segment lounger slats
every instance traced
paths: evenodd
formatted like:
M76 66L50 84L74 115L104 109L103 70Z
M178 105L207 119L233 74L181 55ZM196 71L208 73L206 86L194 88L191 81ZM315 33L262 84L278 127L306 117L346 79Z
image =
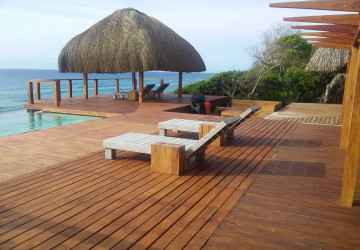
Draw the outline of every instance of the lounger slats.
M137 133L130 133L111 138L103 141L103 145L105 148L130 151L151 154L151 145L159 142L164 143L178 144L185 145L185 151L189 148L198 141L194 140L178 138L153 135Z
M200 124L207 124L216 126L219 123L215 122L197 121L196 120L176 119L171 119L173 120L169 120L162 122L158 123L158 128L161 129L169 129L183 131L194 132L198 132L199 130Z
M199 140L190 148L186 151L186 159L190 158L193 154L202 148L207 146L219 136L222 134L226 133L226 132L240 124L244 119L245 118L253 112L261 108L261 106L257 105L246 110L243 114L239 116L235 116L222 121L217 125L208 133Z

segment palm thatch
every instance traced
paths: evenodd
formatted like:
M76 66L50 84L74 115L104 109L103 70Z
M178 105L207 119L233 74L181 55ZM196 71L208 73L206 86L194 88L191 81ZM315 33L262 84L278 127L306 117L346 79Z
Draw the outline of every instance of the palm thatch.
M201 57L192 45L168 27L156 19L149 16L132 8L128 8L117 11L100 21L84 32L71 39L62 50L58 59L59 68L60 72L104 73L119 73L156 70L165 71L199 72L206 70L205 65Z
M346 50L335 49L325 48L320 48L316 50L306 68L306 70L312 71L331 72L342 72L346 71L346 67L348 62L348 51Z

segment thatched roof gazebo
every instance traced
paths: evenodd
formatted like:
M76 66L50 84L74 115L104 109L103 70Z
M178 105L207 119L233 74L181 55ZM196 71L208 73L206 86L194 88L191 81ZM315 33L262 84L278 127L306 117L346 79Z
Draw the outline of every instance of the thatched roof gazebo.
M181 97L182 81L182 72L198 72L206 70L205 65L201 57L192 45L168 27L156 19L132 8L128 8L117 11L100 21L84 32L71 39L62 50L59 56L58 62L60 72L73 72L84 73L84 96L87 89L87 73L118 73L133 72L133 79L135 76L135 72L139 71L139 102L143 101L142 91L143 85L143 72L152 70L169 71L179 71L179 97Z
M312 71L329 72L338 72L345 73L348 61L349 52L346 50L337 49L329 48L318 48L313 55L308 64L306 68L306 70Z

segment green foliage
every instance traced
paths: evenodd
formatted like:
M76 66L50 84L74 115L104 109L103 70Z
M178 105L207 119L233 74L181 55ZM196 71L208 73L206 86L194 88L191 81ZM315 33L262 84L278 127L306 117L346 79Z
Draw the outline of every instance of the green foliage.
M195 93L207 95L225 95L225 93L221 86L223 81L227 81L225 82L231 81L233 75L233 71L228 71L226 72L221 72L206 80L204 80L184 86L182 90L184 94L195 94ZM178 93L178 89L172 92L174 93Z
M293 35L284 36L279 39L274 43L285 48L286 49L286 53L293 59L295 58L300 59L309 59L310 56L312 51L312 46L304 39L299 35L297 34L291 34Z
M288 91L289 95L293 98L293 101L300 102L317 102L326 88L326 85L329 84L334 75L332 74L321 72L316 72L306 71L304 66L297 67L293 66L287 70L284 76L283 82L284 88Z
M282 101L283 104L286 105L292 102L318 102L326 88L326 86L334 76L333 74L318 72L314 72L306 71L304 66L293 66L288 69L282 77L276 69L266 74L262 80L261 84L258 89L257 95L257 99L270 100Z
M195 83L183 87L183 93L188 94L193 94L197 93L207 95L227 95L231 98L242 99L247 99L250 93L254 93L250 96L260 100L267 100L280 101L285 105L294 102L318 102L334 75L329 73L315 72L306 71L304 66L308 62L312 52L312 46L305 41L302 37L296 34L284 36L276 40L274 46L269 46L269 58L273 58L273 61L267 60L269 63L264 65L258 64L248 71L230 71L219 73L208 79ZM177 93L176 89L173 93Z

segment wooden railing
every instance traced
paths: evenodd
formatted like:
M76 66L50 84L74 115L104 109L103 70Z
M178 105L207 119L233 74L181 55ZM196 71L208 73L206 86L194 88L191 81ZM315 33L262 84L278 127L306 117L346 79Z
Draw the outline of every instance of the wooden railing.
M59 107L61 99L61 88L60 81L67 81L67 87L68 91L67 98L73 98L73 93L72 89L73 81L76 80L82 81L84 79L35 79L27 82L27 88L28 104L34 104L33 87L33 82L35 85L35 100L37 101L41 100L41 94L40 83L48 83L53 84L54 100L54 105ZM94 84L94 96L98 95L98 84L100 80L115 80L115 92L119 92L119 80L133 80L133 78L94 78L92 79L88 79L88 81L92 80ZM160 85L162 85L164 81L160 79L147 78L143 80L154 81L160 81ZM132 89L134 92L137 88L137 78L134 79L136 80L132 82ZM88 91L84 89L84 98L87 99L87 95Z

